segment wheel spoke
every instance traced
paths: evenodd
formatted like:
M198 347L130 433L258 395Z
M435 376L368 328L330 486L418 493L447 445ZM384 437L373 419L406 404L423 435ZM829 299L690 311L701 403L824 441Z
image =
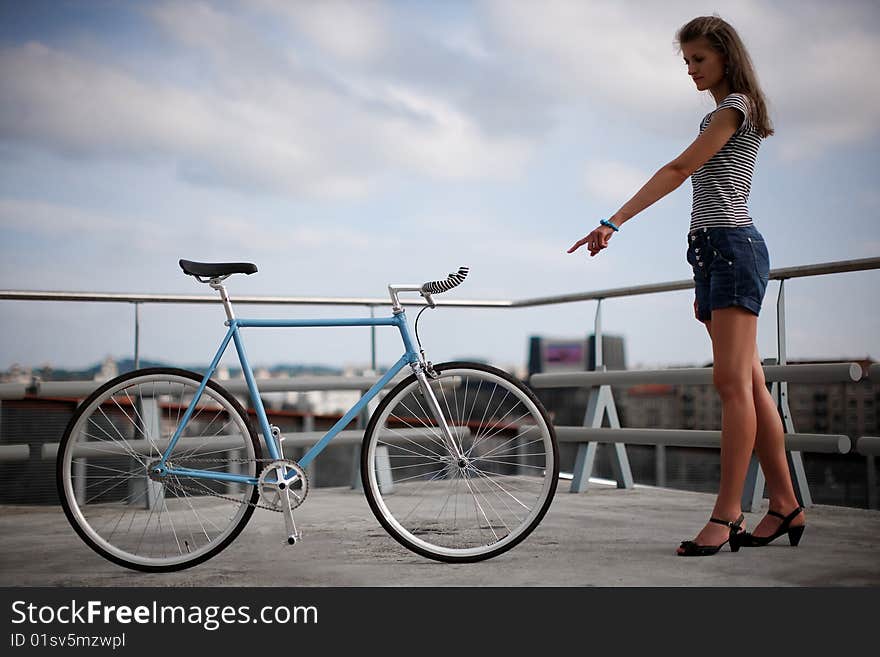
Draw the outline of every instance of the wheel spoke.
M498 483L485 472L472 466L469 469L477 474L477 475L482 477L487 483L491 484L506 495L508 496L517 504L528 511L529 506L514 495ZM510 507L508 507L509 511Z
M419 444L418 442L391 428L386 426L385 429L390 433L401 437L402 439L411 444L426 451L436 458L440 459L444 458L444 454L440 454L434 451L429 449L425 446ZM445 448L445 445L441 446Z
M161 457L161 453L156 445L154 441L154 437L146 434L147 424L142 417L138 410L138 407L134 400L131 399L127 387L124 391L125 395L129 402L135 414L140 422L140 425L145 429L142 431L149 443L151 448L156 452L157 456ZM143 400L141 397L141 404L143 408Z
M425 555L444 561L475 560L494 556L523 539L535 527L547 509L555 491L558 466L555 441L549 421L539 403L523 385L495 369L480 365L436 366L439 378L429 382L464 458L460 462L448 455L445 442L439 455L435 426L425 438L396 436L389 423L414 428L408 418L416 417L434 419L411 391L418 386L413 376L381 401L371 432L365 438L366 468L365 492L375 503L370 506L398 541ZM378 459L375 451L380 445L388 448L388 461ZM382 477L392 485L378 485Z
M87 543L102 554L134 569L175 570L198 562L222 549L250 518L256 489L214 479L182 477L168 474L166 480L152 480L147 475L147 464L162 456L158 441L166 435L163 426L174 433L200 384L200 378L186 376L175 370L142 370L119 377L81 405L60 447L62 501L72 512L69 517L80 528ZM193 457L218 461L200 469L206 472L239 472L250 477L256 476L259 447L235 399L213 386L206 387L199 405L188 422L186 447L168 455L172 465ZM157 404L158 418L143 410L150 404ZM211 444L222 434L224 448ZM232 485L236 492L227 493L226 487Z
M442 436L434 426L435 425L428 424L426 419L422 419L423 426L428 429L435 438L434 442L444 450L448 450L448 449ZM424 408L416 395L413 393L411 396L419 407L426 418L430 418L431 416ZM408 407L405 403L401 403L401 406L414 417L418 418L419 416ZM410 425L410 428L415 428Z

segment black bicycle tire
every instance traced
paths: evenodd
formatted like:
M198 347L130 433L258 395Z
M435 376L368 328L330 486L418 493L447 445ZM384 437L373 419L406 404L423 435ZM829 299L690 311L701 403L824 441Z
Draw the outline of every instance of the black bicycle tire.
M545 408L531 389L505 371L485 364L465 361L451 361L434 366L435 371L440 372L450 369L468 368L490 373L504 379L515 386L526 395L542 415L550 434L554 460L553 475L551 481L551 488L537 515L520 535L508 543L486 553L472 556L456 556L435 554L412 543L398 532L387 520L381 511L373 493L368 476L370 470L368 460L370 441L379 418L384 410L401 391L412 384L416 379L414 374L407 377L391 390L382 400L371 415L364 437L361 450L361 479L364 492L371 510L384 529L399 543L408 549L422 556L438 561L449 563L471 563L485 560L499 555L516 546L529 536L544 518L555 496L559 473L558 445L553 425Z
M200 383L203 376L189 370L159 367L138 369L119 376L105 383L80 403L67 425L59 445L56 461L56 485L62 508L68 521L79 536L91 549L106 559L118 565L142 572L173 572L183 570L200 564L217 555L235 540L250 520L259 497L258 487L254 486L249 505L238 524L228 536L209 551L189 561L166 566L140 564L128 561L108 552L93 541L78 523L68 501L63 478L63 457L71 432L85 409L108 390L124 382L138 377L165 374L188 378ZM209 380L207 386L225 398L244 421L252 442L256 459L262 459L262 451L259 439L246 411L233 395L213 380Z

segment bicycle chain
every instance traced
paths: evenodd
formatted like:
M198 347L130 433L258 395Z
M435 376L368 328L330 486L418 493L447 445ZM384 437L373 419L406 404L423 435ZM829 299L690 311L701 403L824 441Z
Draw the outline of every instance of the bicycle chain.
M171 483L170 479L162 478L162 483L169 487L204 495L206 494L221 499L238 504L245 504L251 507L264 509L269 511L281 513L283 509L279 509L255 502L245 501L216 493L206 487L197 489L188 486L179 482ZM236 459L184 458L179 460L175 460L175 463L188 462L198 462L203 463L207 462L218 463L270 463L277 459Z

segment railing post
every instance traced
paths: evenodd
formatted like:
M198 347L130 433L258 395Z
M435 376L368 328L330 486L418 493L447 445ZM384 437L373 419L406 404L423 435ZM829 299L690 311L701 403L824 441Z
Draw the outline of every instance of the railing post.
M877 484L877 476L875 455L865 455L867 474L866 472L867 492L867 504L869 509L876 509L880 508L878 505Z
M361 444L354 444L352 450L351 481L351 488L355 490L363 490L360 465L362 448ZM377 370L376 359L376 326L370 326L371 344L371 372L375 374ZM371 413L369 403L357 417L357 428L362 430L366 429ZM370 317L375 318L375 306L370 305ZM366 391L362 390L361 395L366 394ZM381 458L381 453L377 458Z
M304 406L303 427L303 433L315 432L315 427L314 408L310 401L306 398ZM313 459L306 468L306 472L309 482L310 487L315 487L316 469L316 465L317 459ZM303 448L300 454L300 459L305 453L307 448Z
M87 481L87 458L74 458L72 462L73 471L72 475L74 479L74 492L77 503L82 506L86 505Z
M375 374L376 370L376 326L370 326L371 338L371 369ZM370 305L370 317L375 319L375 307Z
M362 448L362 444L353 444L352 448L351 473L351 488L355 490L363 490L362 480L360 474L360 465ZM356 417L356 428L365 432L370 416L370 404L368 403ZM359 395L363 396L368 392L365 390L361 390Z
M241 460L246 458L246 451L242 448L240 449L229 450L228 455L230 460L229 465L229 474L245 474L245 468ZM227 493L231 496L236 496L240 494L243 488L241 484L234 482L229 482L227 486ZM262 468L262 464L256 462L255 467L255 471L258 477Z
M656 486L661 487L666 487L667 483L666 470L666 449L665 445L655 445L655 474Z
M789 451L787 457L795 492L801 505L805 507L812 506L812 500L804 468L801 451ZM777 305L777 326L778 360L780 365L787 365L786 346L785 292L785 279L781 279ZM784 380L777 383L777 404L782 417L785 433L796 433L789 406L788 384Z
M621 428L610 385L602 385L597 389L592 387L583 425L587 427L601 428L607 412L610 428ZM597 446L595 441L579 444L574 466L570 492L585 492L588 488L589 479L593 470ZM614 451L612 466L618 488L632 488L634 484L625 445L621 443L614 443L612 447ZM605 371L605 366L603 362L601 312L602 299L599 298L596 311L594 335L595 342L594 349L596 371Z
M766 480L756 453L752 453L748 468L744 485L741 503L742 509L745 511L751 512L760 507L766 487ZM773 365L777 364L776 359L765 358L761 365ZM775 381L771 386L770 391L771 396L776 399L776 385Z
M766 482L764 474L760 467L757 455L753 454L749 465L742 498L743 510L751 511L760 505L763 498ZM813 505L800 451L789 451L786 456L795 493L801 505L807 507ZM785 279L780 279L780 286L777 301L777 333L778 365L787 365L786 350L785 289ZM782 420L784 433L796 433L788 402L788 383L784 381L772 383L771 392Z
M129 504L137 505L144 509L161 509L165 504L164 487L161 483L151 480L145 473L142 477L132 478L129 483ZM153 396L143 396L136 401L139 407L139 419L143 425L141 429L145 437L152 441L161 434L161 408L157 398ZM152 458L153 455L151 451L148 458Z
M139 329L140 303L134 302L135 313L134 334L134 370L139 369Z

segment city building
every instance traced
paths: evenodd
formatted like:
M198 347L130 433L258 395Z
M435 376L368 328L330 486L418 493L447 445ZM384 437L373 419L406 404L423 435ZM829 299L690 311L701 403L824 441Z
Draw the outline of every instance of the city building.
M829 433L849 436L853 442L861 436L879 434L878 413L880 406L880 382L866 378L856 383L822 384L789 384L789 406L794 427L800 433ZM721 429L721 403L713 385L646 384L612 388L621 426L635 428L693 429L716 430ZM627 445L627 452L636 482L707 491L717 490L720 457L717 449L685 448ZM814 502L876 508L879 495L874 459L852 452L844 455L804 453L804 464ZM43 444L57 442L79 401L72 398L29 398L0 402L0 445L28 444L35 455ZM361 396L359 390L264 393L269 419L286 433L327 430ZM593 335L582 338L531 337L527 370L507 367L518 377L539 372L583 371L595 368ZM14 483L37 474L42 487L36 497L50 504L56 500L52 462L35 458L25 463L0 463L0 480L7 482L3 502L14 503L35 499L33 490L26 491ZM114 373L131 371L132 361L107 359L83 371L70 371L44 366L36 370L16 364L0 377L5 382L30 383L35 376L47 380L104 380ZM582 426L590 394L590 388L535 389L557 426ZM318 485L347 485L351 477L351 447L332 445L322 457ZM626 369L624 341L620 335L603 337L604 362L609 369ZM343 372L294 366L260 369L260 376L276 377L303 374L338 374ZM594 474L600 477L611 477L609 446L600 444ZM559 447L562 472L571 472L578 445L562 442ZM242 378L241 370L222 368L215 377L223 382ZM344 373L355 377L376 374L366 368L347 368ZM874 361L870 359L844 360L859 363L865 375ZM362 426L365 418L361 416L351 426ZM297 459L301 454L296 450L287 455ZM246 396L239 395L240 401L248 407ZM790 364L816 363L796 360Z

